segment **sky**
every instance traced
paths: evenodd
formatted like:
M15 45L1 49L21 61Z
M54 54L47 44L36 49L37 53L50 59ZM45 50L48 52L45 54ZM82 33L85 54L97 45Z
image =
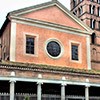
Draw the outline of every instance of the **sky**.
M52 0L2 0L2 2L0 4L0 29L3 24L6 18L7 13L8 13L15 10L27 7L42 3L47 2ZM63 4L63 5L69 9L70 9L70 0L58 0L59 2Z

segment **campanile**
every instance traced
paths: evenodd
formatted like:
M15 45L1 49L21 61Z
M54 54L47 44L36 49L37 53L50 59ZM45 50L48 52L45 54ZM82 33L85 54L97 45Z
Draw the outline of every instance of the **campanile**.
M95 69L100 69L99 65L100 67L100 0L70 0L70 4L71 12L75 15L86 24L91 28L95 31L94 32L91 37L91 56L92 68Z

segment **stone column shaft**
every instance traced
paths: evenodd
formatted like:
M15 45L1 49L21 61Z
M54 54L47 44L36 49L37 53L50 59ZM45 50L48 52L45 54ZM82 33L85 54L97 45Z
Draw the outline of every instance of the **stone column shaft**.
M14 100L14 96L15 86L15 82L14 81L10 81L10 100Z
M61 87L61 100L65 100L65 84L62 84Z
M86 86L85 89L85 100L89 100L89 86Z
M42 94L42 92L41 85L43 83L37 83L37 100L41 100L42 95L41 97Z

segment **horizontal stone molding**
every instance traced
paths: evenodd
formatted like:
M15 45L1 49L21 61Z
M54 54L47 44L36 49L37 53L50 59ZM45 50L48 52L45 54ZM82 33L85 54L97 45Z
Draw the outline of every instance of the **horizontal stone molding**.
M96 78L100 78L100 73L94 70L88 70L82 69L78 69L63 67L56 66L44 65L30 64L25 63L27 64L21 63L0 63L0 69L8 69L13 70L28 71L39 72L46 73L44 72L49 73L60 74L65 75L69 75L78 76L76 77L80 76Z

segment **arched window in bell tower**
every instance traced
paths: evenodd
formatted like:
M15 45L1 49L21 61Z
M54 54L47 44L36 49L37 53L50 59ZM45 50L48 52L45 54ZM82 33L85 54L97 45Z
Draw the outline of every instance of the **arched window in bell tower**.
M91 43L94 44L96 43L96 34L94 32L91 36Z
M77 10L76 10L72 13L75 15L77 15Z
M100 16L100 7L98 7L98 16Z
M90 28L95 29L95 20L94 19L90 19Z
M73 0L73 9L76 5L76 0Z
M80 6L79 11L79 15L82 15L83 11L82 13L82 6Z
M94 14L95 10L95 6L93 5L89 5L90 14Z

